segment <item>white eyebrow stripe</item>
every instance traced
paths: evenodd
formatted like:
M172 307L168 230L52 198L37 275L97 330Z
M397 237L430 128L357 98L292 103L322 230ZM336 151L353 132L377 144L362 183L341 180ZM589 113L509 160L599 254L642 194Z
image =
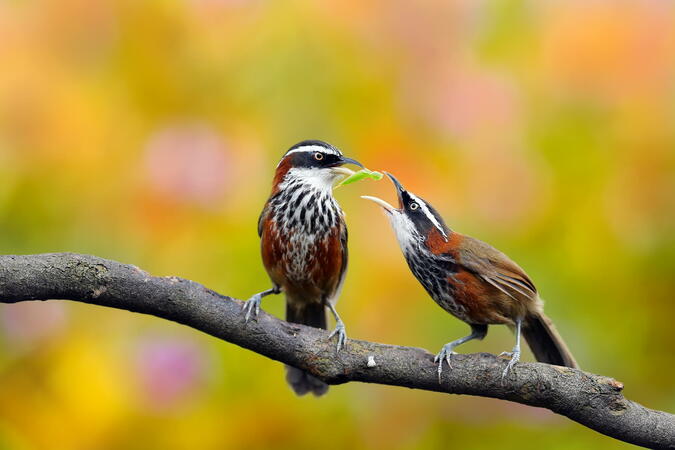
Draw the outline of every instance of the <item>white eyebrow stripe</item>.
M332 148L325 147L317 145L308 145L293 149L287 152L285 156L295 153L304 152L320 152L330 154L337 156L343 156L340 152Z
M415 195L409 192L408 193L413 200L418 203L422 211L425 215L434 225L443 236L447 242L448 237L445 231L437 219L431 212L428 208L425 202Z

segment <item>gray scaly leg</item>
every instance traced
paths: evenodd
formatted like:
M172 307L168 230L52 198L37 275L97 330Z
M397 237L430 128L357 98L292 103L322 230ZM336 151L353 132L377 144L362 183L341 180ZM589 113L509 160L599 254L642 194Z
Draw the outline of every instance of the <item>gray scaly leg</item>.
M243 310L245 313L245 322L247 323L253 314L253 317L257 317L260 310L260 306L262 298L274 294L278 294L281 292L280 287L276 286L270 289L256 294L246 301L243 306Z
M475 339L482 340L487 335L488 327L487 325L478 325L472 324L471 327L472 331L470 335L458 339L444 345L439 353L435 356L434 361L438 363L438 372L439 384L441 380L442 369L444 360L447 362L448 366L450 366L450 357L456 353L452 350L458 346L468 341Z
M327 302L327 305L331 311L334 316L336 322L336 326L329 336L330 340L333 336L337 335L337 351L339 352L345 344L347 337L344 323L342 321L333 305L329 302Z
M509 362L504 370L502 374L502 382L513 366L519 361L521 352L520 351L520 343L521 329L522 319L516 319L516 343L512 351L513 352L503 352L498 356L510 356L511 358Z

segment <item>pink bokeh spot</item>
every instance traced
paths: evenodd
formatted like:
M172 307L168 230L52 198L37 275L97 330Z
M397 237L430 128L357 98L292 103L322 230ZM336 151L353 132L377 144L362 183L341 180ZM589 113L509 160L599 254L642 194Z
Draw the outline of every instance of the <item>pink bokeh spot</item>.
M61 332L67 324L67 315L65 305L56 301L49 302L27 302L3 306L0 316L0 325L5 338L11 341L15 345L32 345L45 340Z
M169 126L160 130L150 138L146 148L145 160L149 179L152 186L158 193L179 202L195 204L206 207L214 207L229 188L228 181L231 177L231 165L228 150L221 136L206 124L196 123L186 123Z
M191 343L179 340L160 338L149 338L140 344L136 360L136 366L140 387L149 405L154 408L163 408L175 405L190 398L202 383L205 377L206 364L205 357L199 347Z
M515 124L520 114L518 103L514 97L514 88L507 81L491 75L480 73L454 73L441 81L436 93L431 95L432 110L437 123L443 128L463 136L481 134L488 130L507 129Z

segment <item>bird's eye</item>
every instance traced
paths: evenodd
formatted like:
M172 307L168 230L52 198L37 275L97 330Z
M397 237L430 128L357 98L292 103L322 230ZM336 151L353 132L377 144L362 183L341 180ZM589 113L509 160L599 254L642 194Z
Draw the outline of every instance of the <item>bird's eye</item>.
M314 158L318 161L320 161L324 159L324 155L322 153L318 152L317 151L314 155Z
M413 203L410 203L409 207L411 210L415 210L419 208L419 204L415 202L411 202Z

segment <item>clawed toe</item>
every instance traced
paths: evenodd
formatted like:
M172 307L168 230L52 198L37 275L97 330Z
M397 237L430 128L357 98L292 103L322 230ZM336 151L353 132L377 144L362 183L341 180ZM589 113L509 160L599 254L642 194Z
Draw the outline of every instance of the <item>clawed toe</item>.
M446 345L441 350L435 357L434 362L438 363L438 370L437 368L439 383L441 383L443 364L444 361L447 362L448 367L450 367L450 360L451 356L457 354L451 349L453 348Z
M510 360L507 365L502 374L502 383L510 371L520 359L520 352L518 351L514 351L512 352L503 352L498 356L510 356Z
M446 360L449 365L450 356L458 354L456 352L452 351L447 351L443 350L437 354L434 358L434 362L438 362L444 360Z
M347 339L346 330L344 324L340 322L338 322L335 329L331 332L329 336L329 341L332 337L337 335L337 349L338 353L345 345Z
M257 318L258 314L259 314L261 301L262 299L260 295L255 295L245 302L243 306L243 311L245 314L245 322L247 323L251 317Z

